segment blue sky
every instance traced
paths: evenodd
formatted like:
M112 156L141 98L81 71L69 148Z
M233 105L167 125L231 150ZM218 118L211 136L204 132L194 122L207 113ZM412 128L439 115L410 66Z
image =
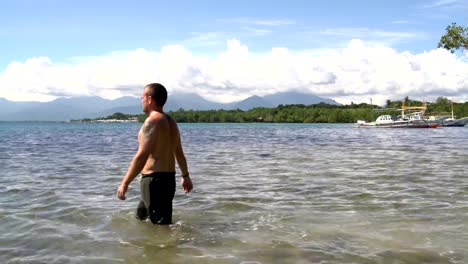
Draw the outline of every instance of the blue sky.
M276 48L285 48L292 52L330 50L338 50L348 47L353 39L357 39L368 45L376 45L388 47L399 53L408 52L415 55L434 50L447 25L453 22L464 25L468 25L468 0L390 1L339 1L335 0L323 1L120 1L61 1L3 0L0 12L0 75L5 79L9 65L16 62L24 63L33 58L46 57L54 64L74 65L86 58L104 56L117 52L141 49L158 52L165 46L179 45L196 57L215 58L226 51L227 42L233 39L237 40L253 54L262 54ZM459 52L458 57L466 58L465 54Z

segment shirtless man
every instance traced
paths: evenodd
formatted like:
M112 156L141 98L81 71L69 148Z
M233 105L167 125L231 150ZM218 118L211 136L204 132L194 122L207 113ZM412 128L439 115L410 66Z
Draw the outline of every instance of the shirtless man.
M117 191L117 197L122 200L126 200L125 193L127 192L128 186L139 173L142 172L142 178L140 182L141 198L137 211L137 218L144 220L149 216L152 223L162 225L172 223L172 202L175 192L175 161L176 159L182 174L181 184L185 193L190 192L193 187L192 182L189 176L186 159L182 147L178 127L176 123L173 119L163 112L163 107L167 99L167 91L163 85L156 83L150 83L144 89L141 99L143 110L148 116L141 128L138 136L139 146L138 150L131 163Z

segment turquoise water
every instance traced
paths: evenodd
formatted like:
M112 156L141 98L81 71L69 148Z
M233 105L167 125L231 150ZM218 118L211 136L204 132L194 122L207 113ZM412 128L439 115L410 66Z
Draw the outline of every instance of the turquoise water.
M195 188L191 194L183 194L179 184L174 203L174 225L161 227L134 219L139 192L137 180L131 184L126 202L117 200L115 192L137 147L138 124L22 123L0 123L0 257L0 263L394 263L468 263L468 225L468 128L408 129L360 129L341 124L322 125L314 124L180 124L183 142Z

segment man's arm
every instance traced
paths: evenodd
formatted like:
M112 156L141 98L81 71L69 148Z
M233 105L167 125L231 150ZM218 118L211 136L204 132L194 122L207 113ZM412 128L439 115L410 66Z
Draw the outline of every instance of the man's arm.
M176 126L176 144L175 148L174 153L175 156L182 174L183 175L188 175L188 168L185 156L183 150L182 146L179 132Z
M187 163L183 150L181 142L180 135L177 125L176 126L176 145L174 150L174 154L182 174L182 178L181 182L184 192L188 193L189 192L193 189L193 185L189 175Z
M141 171L143 169L150 154L157 138L157 131L155 121L147 119L143 125L138 150L133 159L129 167L127 172L122 181L118 189L117 193L117 197L122 200L126 199L125 198L125 194L128 188L128 186L133 180Z

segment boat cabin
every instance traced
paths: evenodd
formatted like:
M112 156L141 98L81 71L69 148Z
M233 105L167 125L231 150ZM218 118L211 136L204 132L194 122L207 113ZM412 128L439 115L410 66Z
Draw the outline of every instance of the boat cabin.
M383 115L379 116L376 120L376 123L393 123L394 121L393 117L390 115Z

